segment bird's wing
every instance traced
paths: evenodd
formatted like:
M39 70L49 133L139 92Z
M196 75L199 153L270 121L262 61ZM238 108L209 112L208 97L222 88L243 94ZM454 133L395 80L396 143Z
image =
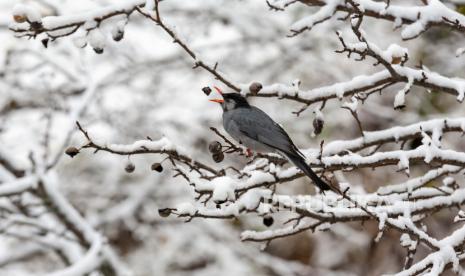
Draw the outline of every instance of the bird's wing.
M288 153L295 153L302 155L283 128L275 122L264 112L258 108L252 106L249 108L239 108L231 118L234 122L241 133L252 139L262 143L272 148Z

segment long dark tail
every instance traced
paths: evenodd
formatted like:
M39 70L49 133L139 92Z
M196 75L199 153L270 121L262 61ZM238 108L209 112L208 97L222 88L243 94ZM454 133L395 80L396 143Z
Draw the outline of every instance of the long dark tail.
M288 153L284 153L289 160L296 166L300 169L313 181L316 186L318 186L321 191L324 191L331 190L331 187L318 176L308 165L303 157L296 153L297 154Z

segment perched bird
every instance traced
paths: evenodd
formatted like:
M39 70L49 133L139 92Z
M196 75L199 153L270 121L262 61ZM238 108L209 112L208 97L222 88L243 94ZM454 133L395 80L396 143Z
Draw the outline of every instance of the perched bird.
M237 93L222 93L218 87L213 87L222 95L223 99L211 99L212 102L220 103L223 110L223 124L224 128L235 140L244 145L249 149L259 152L276 152L284 156L307 175L321 191L330 190L330 186L319 177L314 172L305 161L303 154L299 151L283 128L270 118L265 112L258 108L250 105L244 97Z

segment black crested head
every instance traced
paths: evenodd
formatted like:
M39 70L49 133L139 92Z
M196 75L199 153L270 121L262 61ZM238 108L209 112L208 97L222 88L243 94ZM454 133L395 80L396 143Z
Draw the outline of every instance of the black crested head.
M222 95L226 103L234 103L234 108L246 107L250 107L250 106L245 97L238 93L224 93Z

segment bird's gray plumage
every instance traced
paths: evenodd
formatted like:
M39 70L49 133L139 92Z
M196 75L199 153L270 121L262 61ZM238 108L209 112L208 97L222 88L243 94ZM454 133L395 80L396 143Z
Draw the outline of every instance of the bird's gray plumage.
M256 107L249 105L245 98L238 94L233 93L223 94L224 103L222 103L223 113L223 125L225 129L233 138L252 150L262 152L277 152L283 155L304 172L322 190L328 190L331 188L313 172L306 162L303 155L294 144L289 136L282 127L275 122L264 112Z

